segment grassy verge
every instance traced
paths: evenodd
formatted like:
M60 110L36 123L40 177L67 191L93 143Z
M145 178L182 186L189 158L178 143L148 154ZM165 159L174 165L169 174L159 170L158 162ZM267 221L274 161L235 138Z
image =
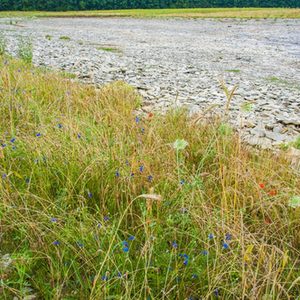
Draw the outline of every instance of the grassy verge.
M5 17L9 18L18 17L135 17L139 18L170 17L197 18L243 18L247 19L252 18L300 18L300 9L272 8L196 8L194 9L144 9L122 10L87 11L49 12L40 11L28 12L17 12L13 11L9 12L0 12L0 17Z
M34 68L19 61L0 59L0 85L1 93L0 146L0 243L0 293L2 299L23 298L34 294L39 299L207 299L280 299L295 298L300 293L299 270L299 208L289 207L290 200L296 207L300 193L300 178L293 172L284 156L263 152L250 152L241 145L237 136L222 123L195 125L183 111L173 111L164 116L150 114L146 116L135 112L141 100L132 88L120 82L109 85L100 90L72 82L53 73Z

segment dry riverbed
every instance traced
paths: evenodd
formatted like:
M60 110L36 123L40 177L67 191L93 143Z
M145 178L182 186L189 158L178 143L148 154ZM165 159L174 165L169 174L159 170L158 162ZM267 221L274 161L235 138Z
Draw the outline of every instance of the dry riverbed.
M200 112L215 104L214 111L223 112L227 100L219 82L223 81L230 87L239 86L230 106L230 120L241 132L243 139L251 144L267 148L294 140L300 133L300 20L240 20L226 19L222 20L152 19L110 18L50 18L46 19L21 19L16 23L6 19L0 19L0 30L7 36L9 52L17 54L19 36L30 36L34 46L34 64L45 66L76 74L80 80L101 85L116 80L123 80L136 87L145 98L144 109L162 111L175 106L186 106L192 114Z

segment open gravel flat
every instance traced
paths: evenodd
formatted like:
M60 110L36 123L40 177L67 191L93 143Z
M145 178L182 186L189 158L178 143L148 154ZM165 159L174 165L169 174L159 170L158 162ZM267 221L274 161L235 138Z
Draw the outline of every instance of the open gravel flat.
M75 73L81 81L100 84L116 80L124 80L138 89L145 99L144 109L163 111L173 106L186 106L193 114L215 104L217 112L224 110L226 99L220 85L221 80L229 86L239 85L231 106L230 113L231 121L241 132L242 136L248 143L266 148L295 139L300 133L300 20L211 20L106 18L50 18L45 19L19 20L17 24L11 25L8 19L0 19L0 30L7 36L10 53L17 54L19 36L30 36L34 45L34 64L40 65Z

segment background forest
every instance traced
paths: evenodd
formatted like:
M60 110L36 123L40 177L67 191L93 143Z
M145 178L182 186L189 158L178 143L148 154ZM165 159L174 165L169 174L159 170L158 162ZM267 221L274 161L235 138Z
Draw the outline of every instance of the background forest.
M160 8L183 8L206 7L300 7L300 0L46 0L0 0L0 10L47 10L51 11L66 10L83 10L106 9L115 9Z

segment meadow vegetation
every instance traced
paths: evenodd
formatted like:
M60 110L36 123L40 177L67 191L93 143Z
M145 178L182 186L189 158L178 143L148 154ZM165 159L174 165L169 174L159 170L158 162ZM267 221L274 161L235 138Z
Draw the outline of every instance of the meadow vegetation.
M0 60L0 135L0 294L2 299L24 298L33 295L40 299L296 299L300 293L299 269L300 225L300 180L299 171L292 169L284 153L276 153L248 149L222 117L205 123L201 117L190 119L184 110L175 109L164 115L153 113L144 114L140 109L143 100L133 88L119 81L99 89L78 83L56 73L33 67L29 62L3 56Z
M189 18L227 18L250 19L273 18L271 19L282 18L300 18L300 9L296 8L292 9L288 8L188 8L184 9L143 9L105 10L83 11L58 11L54 12L38 11L0 11L0 17L11 18L34 17L125 17L148 18L168 18L172 17Z

